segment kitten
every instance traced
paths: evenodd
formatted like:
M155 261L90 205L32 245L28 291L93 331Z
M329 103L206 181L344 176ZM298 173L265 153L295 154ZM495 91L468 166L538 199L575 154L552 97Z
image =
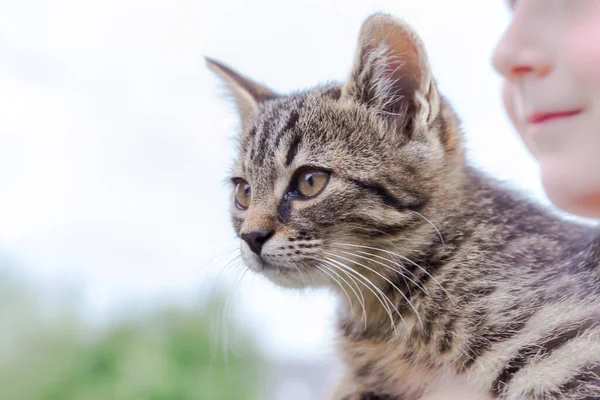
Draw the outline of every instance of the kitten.
M600 399L600 235L595 230L562 221L466 164L458 119L436 87L422 42L409 26L391 16L376 14L363 23L351 75L342 86L327 85L283 97L209 58L207 65L226 81L242 119L238 155L231 174L233 190L231 211L234 227L241 240L241 252L248 267L285 287L328 286L339 294L339 349L347 372L332 398L336 400L411 400L454 383L467 386L472 392L503 399Z

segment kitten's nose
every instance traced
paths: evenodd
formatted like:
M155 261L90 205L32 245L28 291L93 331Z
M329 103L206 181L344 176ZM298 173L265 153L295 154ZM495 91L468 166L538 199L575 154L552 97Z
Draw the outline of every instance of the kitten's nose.
M252 251L258 255L260 255L263 245L274 235L274 230L262 229L258 230L241 234L241 238L247 243Z

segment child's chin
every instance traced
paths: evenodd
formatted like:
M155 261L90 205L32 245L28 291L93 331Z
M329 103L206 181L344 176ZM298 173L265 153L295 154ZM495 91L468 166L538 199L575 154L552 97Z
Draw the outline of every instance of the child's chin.
M600 215L600 188L594 186L594 182L595 177L590 176L589 173L582 168L577 169L575 165L565 165L556 161L552 162L546 160L541 165L542 180L544 189L549 199L559 208L570 213L585 217L598 218Z

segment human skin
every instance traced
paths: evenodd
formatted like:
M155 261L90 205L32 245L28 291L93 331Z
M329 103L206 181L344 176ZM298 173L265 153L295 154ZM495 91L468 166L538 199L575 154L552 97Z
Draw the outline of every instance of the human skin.
M600 1L586 0L524 0L512 2L513 14L512 21L498 45L493 58L494 67L504 78L503 100L508 114L527 147L539 162L542 181L547 195L554 204L566 211L583 216L596 218L600 216Z

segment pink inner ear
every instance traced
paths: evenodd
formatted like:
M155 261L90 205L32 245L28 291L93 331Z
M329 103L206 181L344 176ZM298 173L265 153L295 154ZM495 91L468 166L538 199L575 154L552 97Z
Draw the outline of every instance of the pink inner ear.
M371 26L368 33L370 40L366 45L363 54L373 52L380 44L385 44L389 48L388 55L390 57L389 68L392 77L402 81L413 89L417 89L420 85L423 75L422 64L420 58L420 49L412 33L396 23L392 22L385 22L381 23L376 23Z

